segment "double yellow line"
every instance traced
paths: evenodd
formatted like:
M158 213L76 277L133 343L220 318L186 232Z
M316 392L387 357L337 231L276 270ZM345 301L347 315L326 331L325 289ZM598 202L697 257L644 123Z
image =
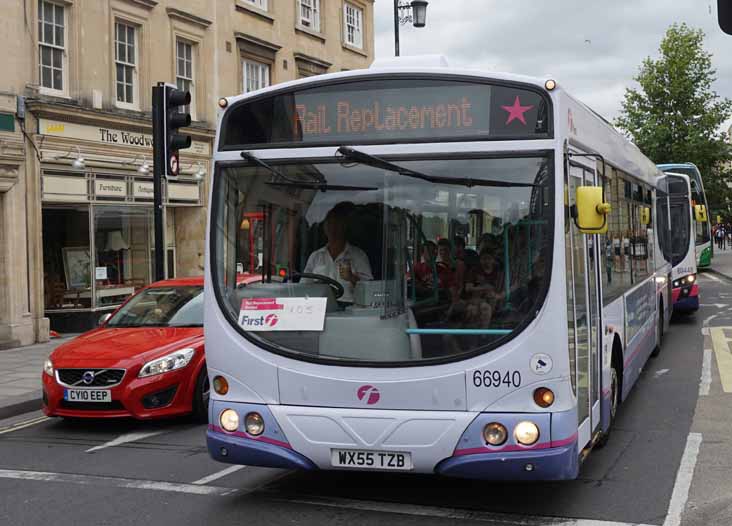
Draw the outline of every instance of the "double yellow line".
M36 417L32 419L19 422L9 426L0 429L0 435L9 433L25 428L35 425L50 419L50 418L44 415L45 416Z

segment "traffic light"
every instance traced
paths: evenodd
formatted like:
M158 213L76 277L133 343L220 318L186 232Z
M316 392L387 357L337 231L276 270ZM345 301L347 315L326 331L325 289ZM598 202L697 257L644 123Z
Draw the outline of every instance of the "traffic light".
M189 126L191 122L190 114L180 109L190 104L191 97L189 92L180 90L170 84L159 82L153 89L153 133L154 163L157 170L160 166L160 173L166 177L177 177L179 173L179 150L189 148L191 144L191 136L178 133L179 128Z
M720 27L725 33L732 35L732 0L718 0L718 19Z

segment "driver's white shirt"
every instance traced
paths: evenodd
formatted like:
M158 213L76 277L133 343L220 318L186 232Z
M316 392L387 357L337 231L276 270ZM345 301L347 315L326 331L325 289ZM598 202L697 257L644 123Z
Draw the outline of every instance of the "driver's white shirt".
M351 282L341 279L339 271L339 263L345 260L350 261L351 271L358 276L360 280L372 280L373 276L368 258L364 251L357 247L346 243L344 250L333 260L328 250L327 245L313 252L308 259L303 272L323 275L338 281L344 287L344 293L337 301L353 303L353 291L354 287Z

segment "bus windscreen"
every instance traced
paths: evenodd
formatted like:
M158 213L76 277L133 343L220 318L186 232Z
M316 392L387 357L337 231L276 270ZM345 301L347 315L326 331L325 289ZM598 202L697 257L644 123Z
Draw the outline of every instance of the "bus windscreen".
M516 86L439 79L439 78L362 80L322 85L305 89L292 89L241 101L227 112L221 127L220 150L236 150L255 145L302 146L405 142L447 140L529 139L550 137L550 116L548 98L536 89Z

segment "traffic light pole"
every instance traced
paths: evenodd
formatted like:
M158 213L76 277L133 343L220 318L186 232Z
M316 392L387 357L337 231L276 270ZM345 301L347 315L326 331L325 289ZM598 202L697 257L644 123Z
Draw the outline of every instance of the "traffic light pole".
M191 147L191 136L178 133L178 128L190 126L192 117L183 109L191 103L190 92L177 89L175 85L159 82L152 89L152 106L154 178L154 221L155 243L155 281L165 279L165 247L163 207L163 178L176 178L179 174L179 163L178 150Z
M165 83L159 82L157 86L153 86L152 91L153 150L154 222L154 234L155 242L154 253L155 257L154 266L154 281L165 279L165 270L164 265L165 257L162 179L167 168L166 149L166 122L165 113L166 109L165 92Z

